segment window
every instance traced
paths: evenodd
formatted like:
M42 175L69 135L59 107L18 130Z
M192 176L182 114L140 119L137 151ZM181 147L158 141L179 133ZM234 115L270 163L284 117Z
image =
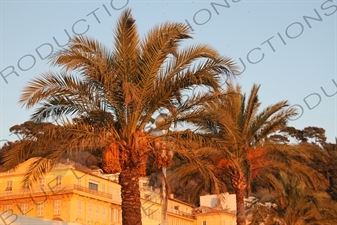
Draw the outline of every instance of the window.
M54 200L54 215L60 215L61 204L61 200Z
M159 220L160 220L159 217L159 210L158 209L154 210L156 209L148 209L148 216L150 219Z
M113 210L112 208L108 208L108 219L109 221L113 221L112 214L113 216L112 211L113 213L112 209Z
M157 210L156 215L157 220L160 221L161 219L161 211L159 210Z
M102 192L105 193L105 184L102 184Z
M78 186L81 186L82 185L81 178L78 178Z
M149 218L153 219L153 210L152 209L148 209L148 212L147 213Z
M23 204L21 204L21 211L22 215L25 215L27 213L28 209L28 205L25 203Z
M120 210L116 208L114 209L113 210L113 221L116 222L120 222L121 220L121 210Z
M113 222L119 222L117 221L118 219L118 209L113 209Z
M82 202L80 201L78 201L78 216L81 216L82 214Z
M45 183L45 179L43 178L41 179L40 180L40 187L44 187Z
M37 205L37 215L38 217L42 217L43 216L43 212L44 204L42 203L38 204Z
M60 175L59 174L56 178L56 183L57 187L59 185L61 185L62 176Z
M10 181L7 181L7 184L6 191L12 191L12 180L8 180Z
M89 203L89 219L92 219L92 205L93 204Z
M98 184L90 182L89 183L89 189L93 190L98 191Z
M202 224L200 225L207 225L206 222L207 221L202 221Z
M100 212L99 206L96 206L96 219L99 219L99 210Z
M107 217L106 216L106 208L104 205L102 208L102 220L105 221L106 221Z

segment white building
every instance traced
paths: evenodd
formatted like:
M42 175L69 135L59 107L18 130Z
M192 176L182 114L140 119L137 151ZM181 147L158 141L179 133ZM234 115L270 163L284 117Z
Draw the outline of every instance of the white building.
M200 206L204 206L212 208L219 207L221 206L222 209L226 209L230 211L236 211L236 195L234 194L229 194L228 192L220 195L210 195L200 196Z

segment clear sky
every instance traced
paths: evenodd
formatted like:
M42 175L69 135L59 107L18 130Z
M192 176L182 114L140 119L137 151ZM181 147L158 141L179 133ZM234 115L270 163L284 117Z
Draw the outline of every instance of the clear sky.
M280 0L257 1L253 0L213 0L207 1L189 0L171 1L165 0L139 1L134 0L106 1L82 1L78 0L60 1L55 0L33 1L0 0L0 140L14 140L18 138L10 134L9 127L27 121L33 110L26 110L17 103L22 89L31 79L48 70L53 70L44 58L52 51L67 43L68 39L66 32L71 36L81 33L91 36L110 46L113 39L112 33L121 11L127 7L131 8L141 34L161 22L172 21L189 23L194 34L194 39L185 44L206 43L218 49L222 54L233 58L244 71L237 81L242 85L245 92L249 92L254 83L261 84L260 97L263 107L286 99L299 110L299 116L288 124L302 130L305 126L315 126L324 128L329 142L334 142L337 132L337 0L292 1Z

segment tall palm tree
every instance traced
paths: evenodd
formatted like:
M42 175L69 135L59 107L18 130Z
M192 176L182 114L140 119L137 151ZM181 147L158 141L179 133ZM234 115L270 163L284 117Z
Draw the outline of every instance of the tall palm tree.
M183 48L179 47L183 40L192 38L188 26L180 23L167 22L153 28L142 40L139 37L135 22L131 14L131 10L127 9L122 14L117 23L117 28L114 34L114 43L111 51L96 39L83 36L74 37L68 46L52 55L50 61L53 66L62 67L61 73L51 72L44 73L39 77L32 80L24 89L20 100L21 104L27 108L38 106L30 119L35 122L51 121L59 125L51 129L47 129L40 135L38 140L30 140L28 145L32 148L38 143L45 146L53 146L52 150L44 157L35 162L27 173L24 181L29 187L56 164L65 152L99 149L103 152L103 163L105 171L111 173L120 172L119 179L122 197L122 219L124 225L141 225L141 210L139 186L139 177L144 175L148 153L151 151L156 152L151 131L145 128L153 121L152 117L164 109L169 114L168 123L179 116L181 122L184 118L184 112L190 112L199 113L194 108L199 106L205 99L210 99L211 93L196 94L187 98L182 93L199 86L208 88L214 93L221 87L220 82L224 77L231 76L238 72L236 67L231 59L220 55L216 50L209 46L200 44ZM4 167L13 169L21 160L22 146L17 146L6 153L3 159Z

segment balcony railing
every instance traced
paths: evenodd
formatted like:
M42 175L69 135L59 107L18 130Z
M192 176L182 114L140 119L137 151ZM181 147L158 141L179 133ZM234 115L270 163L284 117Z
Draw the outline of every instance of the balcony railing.
M50 187L46 186L42 186L38 188L32 189L31 191L15 190L0 192L0 195L1 199L13 199L13 196L16 196L16 198L20 198L29 197L33 195L35 196L38 195L51 195L61 193L66 193L71 192L72 188L70 187L60 185L58 186Z
M113 199L113 195L99 191L90 189L89 188L77 185L71 185L67 186L59 185L60 186L50 187L46 186L34 189L30 191L17 190L0 192L0 195L1 199L13 199L13 196L17 196L17 198L21 198L28 197L34 195L34 196L39 195L51 195L65 193L70 193L74 190L87 193L106 198L111 199Z
M85 187L77 185L74 185L74 189L79 191L91 194L102 197L112 199L112 195L110 194L95 190Z
M170 213L171 213L185 217L192 219L196 219L197 218L193 215L189 213L184 212L176 209L170 209L170 208L166 210Z

